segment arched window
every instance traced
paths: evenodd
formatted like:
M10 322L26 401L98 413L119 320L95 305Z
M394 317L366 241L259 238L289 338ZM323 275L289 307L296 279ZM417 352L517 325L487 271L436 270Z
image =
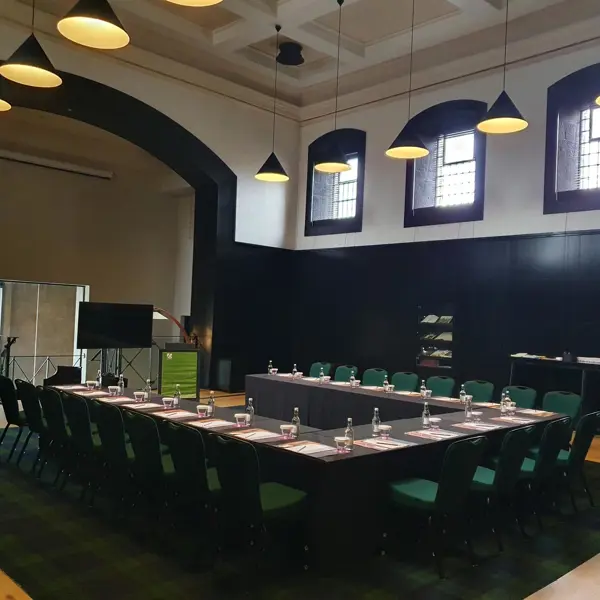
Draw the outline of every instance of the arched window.
M407 165L404 226L409 227L482 220L484 204L486 136L476 130L476 125L487 112L487 103L473 100L456 100L435 105L414 116L408 124L423 141L429 151L429 155L421 159L408 161Z
M600 63L577 71L558 81L548 89L547 106L545 182L544 191L544 214L592 210L600 209L600 107L594 101L600 94Z
M305 226L305 236L358 232L362 231L366 137L366 132L355 129L340 129L328 133L313 141L308 149L307 188ZM313 169L321 153L332 144L336 144L345 154L352 169L346 172L333 174L322 173Z

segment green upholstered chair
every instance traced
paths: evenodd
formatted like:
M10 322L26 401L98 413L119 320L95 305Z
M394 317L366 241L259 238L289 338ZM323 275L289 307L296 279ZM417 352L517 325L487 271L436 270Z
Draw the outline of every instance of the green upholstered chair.
M38 391L35 386L28 382L23 380L18 379L14 381L17 391L17 395L22 404L29 431L17 460L17 465L19 465L26 450L31 437L35 433L38 437L38 453L30 469L32 474L42 459L43 453L47 450L48 440L47 428L42 415L42 410L39 402Z
M17 436L11 448L7 461L10 462L18 444L23 431L23 428L27 426L26 415L19 410L17 392L11 379L0 375L0 398L6 419L7 424L0 438L0 446L1 446L10 426L14 426L18 427L18 431Z
M314 362L311 366L309 372L309 377L316 378L320 376L321 369L323 369L324 376L329 376L331 369L331 363L325 362Z
M441 538L444 532L444 523L447 517L465 521L468 517L465 510L473 479L478 466L481 461L487 440L481 436L453 442L446 451L443 462L439 482L417 478L411 478L394 482L389 484L392 504L399 507L420 512L428 517L428 523L434 542L433 552L440 577L443 577L442 552ZM472 558L472 550L468 530L465 526L465 540Z
M220 527L222 531L226 528L229 533L228 539L240 543L253 545L258 542L265 542L263 537L258 538L262 533L280 529L283 523L302 528L306 505L306 493L291 487L273 482L262 482L261 477L259 459L255 448L247 442L225 438L221 436L214 436L218 476L222 489L219 503Z
M570 494L572 504L575 511L578 510L575 499L573 487L578 484L582 484L584 490L588 497L591 506L594 506L594 500L589 488L584 471L584 466L585 460L593 439L600 427L600 412L595 412L584 416L579 421L576 430L574 439L570 449L561 449L558 454L556 464L563 476L563 481ZM539 448L535 448L531 455L534 459L539 452Z
M157 423L151 416L139 413L133 410L123 410L123 417L125 428L132 446L134 455L133 473L135 483L148 499L152 508L160 512L172 498L176 488L175 479L175 471L171 455L161 453L161 443Z
M358 370L356 366L350 365L341 365L336 368L334 377L334 381L341 382L348 382L352 374L356 377Z
M418 382L418 378L417 374L410 372L398 372L393 375L390 383L394 385L394 391L400 391L413 392L417 390Z
M49 458L51 456L57 460L58 466L57 473L53 485L57 484L61 476L67 477L72 470L74 459L74 454L72 450L72 443L71 434L66 423L60 394L57 390L50 388L40 388L39 393L39 398L43 414L48 430L48 434L50 442L48 455L41 465L38 475L40 477Z
M553 391L545 393L543 400L543 409L549 411L567 415L571 418L573 422L576 422L580 414L581 409L582 399L580 395L574 393L562 391Z
M509 393L510 399L514 402L518 408L529 409L533 409L535 405L537 394L536 390L523 386L507 386L503 388L503 392Z
M464 387L467 394L472 396L474 402L492 402L494 389L494 385L490 382L483 380L472 380L464 382Z
M509 431L504 437L498 458L494 469L483 466L478 466L470 486L473 493L485 495L487 505L490 510L490 516L494 525L493 530L496 535L499 549L503 551L498 514L499 508L504 505L512 505L516 492L517 483L520 479L521 467L531 443L531 438L535 428L530 426ZM523 526L517 514L517 521L523 531Z
M525 482L532 497L532 508L541 530L542 525L539 510L540 499L544 491L553 491L552 482L556 480L556 465L559 454L570 434L571 420L570 416L547 423L544 429L540 443L534 458L526 457L523 461L520 472L520 479Z
M377 368L372 368L365 370L362 376L361 383L364 386L375 386L382 387L385 379L387 378L388 374L385 369Z
M453 391L455 387L455 381L453 378L444 376L432 376L427 379L426 383L427 389L432 390L432 397L452 397Z

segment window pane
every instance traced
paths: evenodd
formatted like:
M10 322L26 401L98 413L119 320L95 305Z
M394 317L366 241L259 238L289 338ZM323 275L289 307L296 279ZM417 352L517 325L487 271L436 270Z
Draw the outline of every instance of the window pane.
M444 163L449 164L466 161L470 161L474 159L474 132L471 131L460 134L444 137L445 142L444 155Z
M354 218L356 214L356 207L358 176L358 159L355 155L347 160L352 170L337 174L324 174L313 170L313 188L311 212L311 218L312 222L325 220Z
M343 183L349 181L356 181L358 176L358 157L348 159L348 163L351 167L350 171L340 173L340 182Z
M596 189L600 188L600 108L592 107L581 111L580 126L578 171L578 189Z
M600 139L600 107L592 110L592 118L591 139Z

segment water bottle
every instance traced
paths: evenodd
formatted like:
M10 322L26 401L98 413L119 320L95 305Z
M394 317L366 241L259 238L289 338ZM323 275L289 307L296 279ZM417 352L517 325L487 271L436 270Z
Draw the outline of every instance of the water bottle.
M209 395L208 404L207 416L209 417L213 417L215 413L215 395L214 391L210 391Z
M346 441L345 444L346 450L351 451L354 445L354 433L352 421L352 418L347 418L347 426L345 432Z
M420 387L420 393L422 398L425 398L426 396L426 391L427 389L425 381L423 379Z
M459 392L459 397L461 402L464 403L467 395L464 384L462 384L461 387L460 394Z
M291 434L292 433L293 438L298 438L300 433L300 425L299 408L295 406L293 417L291 423L293 427Z
M465 421L471 421L472 419L472 397L466 394L465 399Z
M176 384L175 388L175 392L173 398L173 406L178 408L180 405L181 398L181 394L180 385Z
M102 373L100 369L97 372L96 383L96 387L97 389L101 389L102 385Z
M269 360L267 374L270 375L272 374L273 366L272 360Z
M152 392L151 383L150 379L146 379L146 384L144 388L144 398L147 402L148 401L150 400L152 396Z
M246 409L246 425L248 426L252 426L253 424L254 416L254 412L253 399L249 397Z
M387 376L384 378L383 385L383 390L387 392L389 387L389 382Z
M123 395L124 394L125 386L123 374L121 373L118 380L119 395Z
M355 379L354 372L355 371L351 370L351 374L349 380L350 387L354 387L355 385Z
M292 371L292 377L296 377L298 371L297 370L297 365L294 363Z
M372 421L372 433L373 437L378 437L380 434L380 426L381 422L378 408L374 408L374 413Z
M515 412L516 412L516 408L511 399L508 390L505 395L505 399L506 411L507 415L514 416Z
M507 404L506 398L506 394L507 393L503 392L502 393L500 401L500 411L502 416L506 416L508 407Z
M325 377L323 368L320 369L319 378L319 383L324 383L325 379L324 379Z
M429 428L431 423L430 418L430 410L428 404L428 402L425 402L422 414L422 425L424 429L425 429Z

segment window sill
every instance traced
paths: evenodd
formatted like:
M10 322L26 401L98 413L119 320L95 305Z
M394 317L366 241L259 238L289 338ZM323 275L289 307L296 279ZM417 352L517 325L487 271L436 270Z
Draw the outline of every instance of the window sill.
M600 210L600 189L594 189L592 190L574 190L547 194L544 199L544 214L552 214L572 212L578 212L596 210Z
M311 236L330 235L349 233L356 233L362 231L362 220L357 217L350 219L330 219L306 223L304 235L307 237Z
M476 203L465 206L435 207L415 209L414 211L409 209L405 211L404 228L423 226L450 224L483 220L483 203Z

